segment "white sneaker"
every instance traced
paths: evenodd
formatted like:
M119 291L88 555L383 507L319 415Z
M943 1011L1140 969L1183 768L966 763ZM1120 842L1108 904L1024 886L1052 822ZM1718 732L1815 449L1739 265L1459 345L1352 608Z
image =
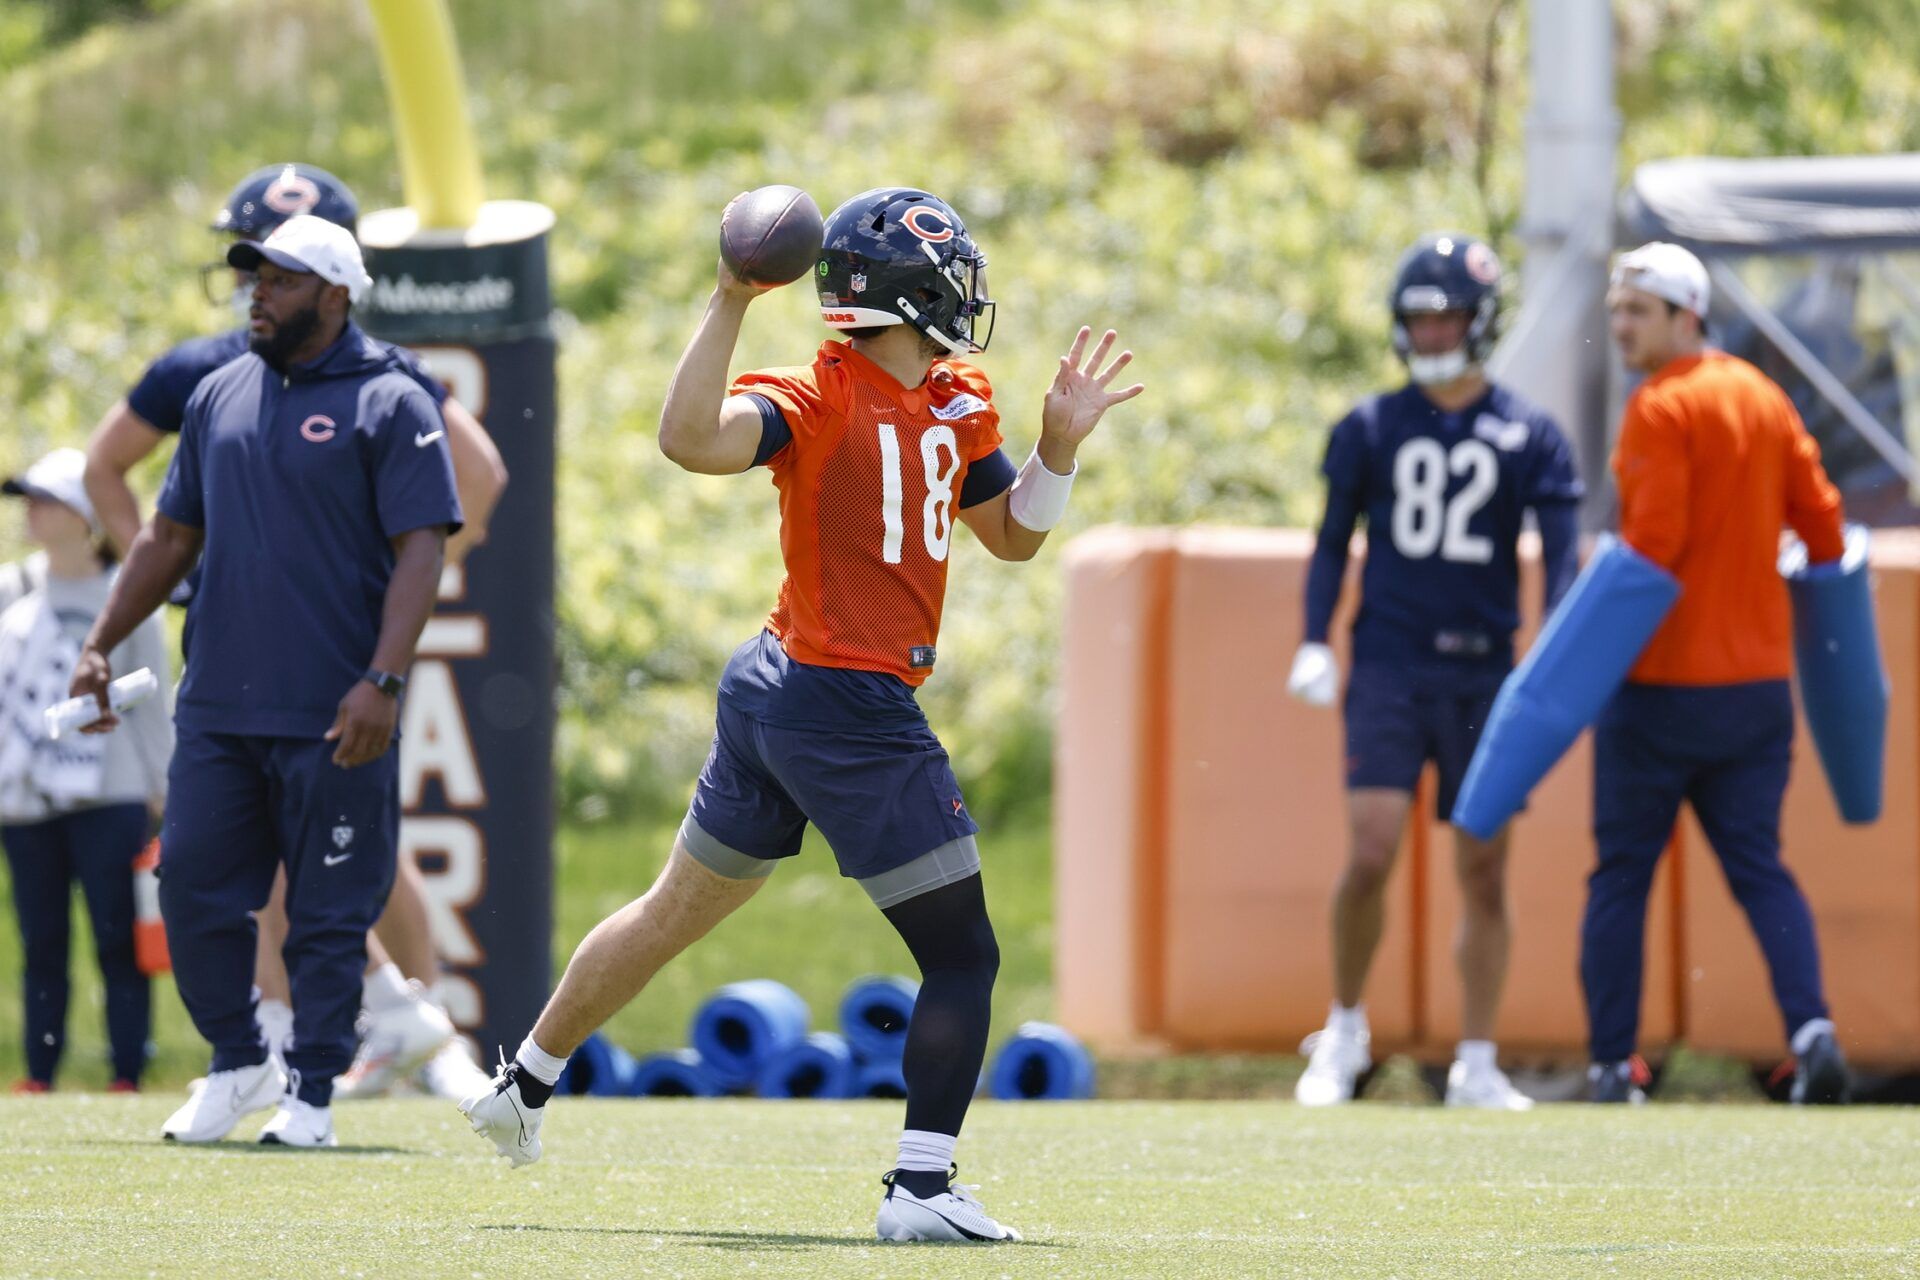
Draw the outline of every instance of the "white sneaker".
M293 1094L287 1094L282 1099L279 1109L263 1128L258 1138L258 1143L303 1148L330 1148L338 1145L333 1128L330 1107L317 1107L303 1101Z
M478 1065L467 1042L455 1035L416 1072L416 1080L424 1091L438 1098L457 1102L491 1088L491 1077Z
M287 1089L288 1076L272 1059L255 1066L211 1072L185 1103L163 1124L164 1140L192 1143L215 1142L225 1137L245 1115L274 1106Z
M490 1140L498 1153L516 1168L536 1162L542 1155L540 1132L545 1107L535 1108L524 1103L519 1085L517 1064L502 1062L499 1072L482 1091L458 1104L458 1108L469 1120L473 1131Z
M971 1193L979 1188L950 1182L945 1191L922 1201L896 1182L894 1172L881 1179L889 1187L877 1214L876 1233L881 1240L896 1242L932 1241L959 1242L1018 1242L1021 1238L1018 1232L993 1220Z
M1363 1030L1356 1034L1340 1032L1330 1027L1307 1036L1300 1049L1309 1056L1308 1066L1296 1085L1295 1098L1303 1106L1324 1106L1352 1102L1359 1076L1371 1067L1370 1034Z
M340 1100L359 1100L383 1095L399 1080L424 1064L451 1039L455 1031L447 1014L427 999L420 983L410 980L408 986L414 998L393 1008L362 1014L360 1043L352 1064L335 1082L334 1097Z
M1532 1110L1534 1101L1516 1089L1506 1075L1496 1067L1487 1067L1476 1070L1456 1059L1449 1070L1445 1103L1451 1107L1467 1107L1501 1111L1520 1112Z

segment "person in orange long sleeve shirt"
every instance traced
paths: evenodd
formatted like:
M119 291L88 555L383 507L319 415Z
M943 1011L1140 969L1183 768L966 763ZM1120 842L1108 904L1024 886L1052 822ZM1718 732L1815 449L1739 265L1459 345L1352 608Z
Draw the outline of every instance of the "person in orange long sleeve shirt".
M1804 896L1781 860L1779 829L1794 728L1790 602L1776 567L1782 528L1790 527L1806 542L1812 562L1836 561L1843 553L1840 498L1821 466L1818 449L1784 392L1751 364L1705 346L1709 276L1697 258L1677 245L1654 243L1621 256L1607 297L1612 335L1628 368L1648 375L1627 404L1613 465L1620 501L1620 536L1630 547L1679 578L1682 594L1595 727L1595 833L1598 850L1583 925L1581 969L1590 1020L1591 1092L1597 1102L1638 1099L1629 1065L1637 1033L1646 904L1651 880L1684 801L1691 805L1763 950L1796 1064L1795 1102L1844 1102L1848 1078L1823 995L1814 923Z

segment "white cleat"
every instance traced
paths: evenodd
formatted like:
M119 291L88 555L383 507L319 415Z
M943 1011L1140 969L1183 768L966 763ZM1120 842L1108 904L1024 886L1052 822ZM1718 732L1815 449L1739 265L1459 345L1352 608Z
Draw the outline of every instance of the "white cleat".
M1514 1112L1523 1112L1533 1109L1534 1101L1514 1087L1508 1077L1496 1067L1471 1068L1465 1063L1457 1060L1450 1066L1445 1102L1447 1106Z
M968 1242L975 1243L1018 1242L1021 1238L1018 1232L993 1220L971 1193L978 1187L949 1182L947 1190L923 1201L897 1183L894 1172L881 1179L889 1187L877 1214L876 1233L880 1240L894 1242Z
M545 1107L533 1108L524 1103L519 1086L517 1064L503 1062L498 1074L491 1079L482 1091L458 1104L458 1108L469 1120L474 1132L490 1140L499 1155L505 1158L516 1168L535 1163L542 1155L540 1132Z
M447 1014L426 998L421 984L416 980L407 983L414 998L396 1007L363 1014L361 1041L352 1064L335 1082L334 1097L341 1100L358 1100L385 1095L398 1081L426 1063L453 1037L454 1028Z
M163 1125L163 1139L186 1143L210 1143L224 1138L246 1115L275 1106L287 1089L288 1076L272 1059L255 1066L211 1072Z
M415 1078L424 1091L438 1098L457 1102L491 1088L491 1078L477 1063L466 1041L456 1035L419 1069Z
M1309 1056L1308 1066L1296 1085L1295 1098L1303 1106L1323 1106L1344 1104L1353 1101L1358 1078L1372 1066L1369 1032L1364 1031L1354 1034L1326 1028L1307 1036L1300 1049Z
M311 1149L336 1147L338 1143L334 1131L329 1107L317 1107L300 1100L296 1095L288 1094L282 1099L279 1109L263 1128L258 1139L259 1144Z

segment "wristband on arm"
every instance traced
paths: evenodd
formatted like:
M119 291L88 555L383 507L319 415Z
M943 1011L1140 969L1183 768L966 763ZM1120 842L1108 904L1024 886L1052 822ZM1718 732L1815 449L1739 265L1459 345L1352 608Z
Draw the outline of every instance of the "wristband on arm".
M1021 470L1012 488L1009 501L1009 513L1016 522L1033 532L1045 533L1054 528L1063 518L1077 472L1077 461L1073 470L1064 475L1051 472L1041 460L1036 446Z

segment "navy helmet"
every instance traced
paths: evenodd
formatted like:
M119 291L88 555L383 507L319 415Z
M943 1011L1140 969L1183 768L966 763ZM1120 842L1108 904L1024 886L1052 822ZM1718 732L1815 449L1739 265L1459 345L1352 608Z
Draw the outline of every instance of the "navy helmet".
M1394 350L1407 365L1415 383L1442 383L1461 376L1469 366L1481 364L1491 353L1497 337L1503 271L1499 260L1488 244L1464 233L1441 232L1424 236L1403 254L1397 266L1389 302ZM1415 353L1405 321L1408 316L1455 311L1466 313L1470 319L1463 345L1451 352L1423 356Z
M823 319L832 329L853 330L906 323L958 356L984 350L991 337L993 309L985 284L986 259L972 240L958 214L945 201L923 190L900 187L873 188L844 202L826 218L816 277Z
M214 231L257 240L263 239L283 222L298 214L313 214L357 234L358 203L352 192L340 179L318 167L294 162L266 166L249 175L232 190L210 224Z

